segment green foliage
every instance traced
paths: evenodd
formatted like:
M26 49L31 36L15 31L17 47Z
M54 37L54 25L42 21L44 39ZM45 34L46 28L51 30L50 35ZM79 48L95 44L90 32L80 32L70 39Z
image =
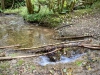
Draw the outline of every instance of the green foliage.
M5 70L10 67L10 64L7 62L0 62L0 69Z
M24 62L24 60L20 59L19 61L18 59L17 66L21 66Z
M82 65L82 61L76 61L75 63L76 65L81 66Z
M3 11L0 7L0 12L4 12Z
M62 21L60 19L58 15L52 13L54 12L50 11L49 10L47 7L48 6L43 6L41 7L42 11L41 9L39 13L29 14L25 16L25 19L28 21L32 22L33 20L33 22L44 23L49 24L47 25L43 25L45 26L54 27L59 23ZM58 18L56 17L55 16L55 15L58 16Z
M93 4L92 7L94 9L100 9L100 1L99 0Z
M12 9L17 8L21 6L25 6L25 1L23 0L6 0L5 3L5 8L14 8Z
M17 13L23 16L25 19L26 20L30 22L38 22L39 24L43 23L47 25L43 25L45 26L54 27L58 25L60 24L58 23L61 23L63 19L62 19L61 15L64 14L65 17L67 12L68 14L66 15L70 16L72 14L69 12L74 11L74 8L77 6L77 9L78 9L80 10L76 10L75 11L75 16L79 16L87 13L91 13L92 12L92 8L95 9L100 7L100 1L93 4L92 5L91 7L91 0L88 0L88 1L88 3L86 2L87 0L53 0L54 1L48 0L31 0L34 12L33 14L29 14L27 13L27 9L24 5L23 7L24 3L25 2L20 2L16 4L15 3L15 8L17 9L12 9L14 10L11 9L4 11L8 13L8 12L11 13ZM80 7L80 5L78 6L77 5L81 3L83 1L83 3ZM37 12L39 8L40 8L39 12ZM82 8L81 10L81 7L84 7L84 9ZM92 0L93 2L96 0ZM58 1L59 1L61 2L59 3Z

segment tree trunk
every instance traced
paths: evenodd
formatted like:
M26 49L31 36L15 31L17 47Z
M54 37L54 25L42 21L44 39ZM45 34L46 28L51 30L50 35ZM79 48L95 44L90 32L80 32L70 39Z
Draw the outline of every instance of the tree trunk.
M27 8L29 14L33 14L34 13L32 5L31 0L26 0L26 4Z
M1 9L4 10L5 8L4 0L1 0Z

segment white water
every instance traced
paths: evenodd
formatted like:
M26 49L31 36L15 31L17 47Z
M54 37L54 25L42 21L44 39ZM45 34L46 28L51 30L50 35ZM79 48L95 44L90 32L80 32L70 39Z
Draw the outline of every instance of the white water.
M39 62L38 63L39 65L44 66L51 64L64 63L74 62L76 60L84 54L78 54L74 56L69 58L68 57L62 56L61 57L60 61L55 62L51 62L48 57L44 56L42 56L38 57L42 60Z

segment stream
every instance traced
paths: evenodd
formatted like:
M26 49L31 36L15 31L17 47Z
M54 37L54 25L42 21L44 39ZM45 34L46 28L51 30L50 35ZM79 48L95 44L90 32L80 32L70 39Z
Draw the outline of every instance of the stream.
M0 46L3 46L14 45L18 44L22 45L23 48L34 47L36 47L44 45L52 44L60 42L61 41L51 39L55 36L53 35L56 35L55 31L52 29L47 28L39 26L37 25L39 24L29 24L24 22L23 18L17 15L3 15L5 16L1 16L0 19ZM66 63L71 62L75 60L81 56L83 55L78 53L75 55L74 53L74 56L72 56L69 58L65 56L62 55L60 58L60 60L56 62L51 62L48 57L44 56L41 56L38 58L42 60L38 61L38 64L41 64L39 65L44 66L48 64L64 63ZM14 56L23 55L27 55L25 54L29 55L30 54L25 53L27 54L24 53L26 52L16 52L10 51L11 49L9 51L9 49L5 52L6 54L6 56Z
M50 54L49 56L53 57L55 59L59 59L55 61L51 61L49 57L47 55L35 57L25 58L15 59L8 61L0 61L0 75L100 75L100 50L94 50L86 48L78 47L67 47L69 48L64 48L61 52L60 50ZM36 47L51 44L60 43L61 41L53 39L55 35L59 36L59 34L55 30L44 27L42 27L37 24L30 24L24 21L22 17L18 15L12 14L2 14L4 15L0 15L0 47L8 46L13 45L20 44L21 46L21 48L25 48ZM64 28L65 30L64 34L68 36L75 35L83 35L87 33L91 34L92 33L96 39L92 38L94 40L89 44L96 44L100 45L100 37L99 35L100 31L99 26L100 28L100 18L97 19L97 17L93 18L91 16L89 20L89 17L84 20L84 18L83 18L79 20L77 19L76 25L69 27ZM22 51L15 51L16 49L20 49L18 48L7 48L3 49L0 49L0 53L0 58L5 58L21 56L30 56L35 54L30 51L32 50ZM5 56L1 56L3 53L4 55ZM88 39L90 38L86 38L86 40ZM84 38L83 40L85 40ZM72 35L69 35L70 34Z
M23 18L18 16L19 15L4 15L6 16L1 16L0 19L0 46L13 45L17 44L21 44L23 48L24 47L35 47L43 45L50 44L57 42L58 41L53 40L52 37L56 34L53 32L56 32L52 29L51 29L43 27L37 26L37 24L32 24L24 23L24 22Z

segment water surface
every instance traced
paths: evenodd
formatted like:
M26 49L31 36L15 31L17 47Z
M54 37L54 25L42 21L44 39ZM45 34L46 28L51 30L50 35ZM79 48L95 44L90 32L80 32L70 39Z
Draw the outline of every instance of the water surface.
M54 31L55 32L54 30L48 28L37 26L34 24L33 25L29 24L25 24L23 18L18 16L12 15L8 15L0 17L0 46L12 45L19 44L20 44L24 47L34 47L43 45L55 43L56 41L51 38L55 35Z

